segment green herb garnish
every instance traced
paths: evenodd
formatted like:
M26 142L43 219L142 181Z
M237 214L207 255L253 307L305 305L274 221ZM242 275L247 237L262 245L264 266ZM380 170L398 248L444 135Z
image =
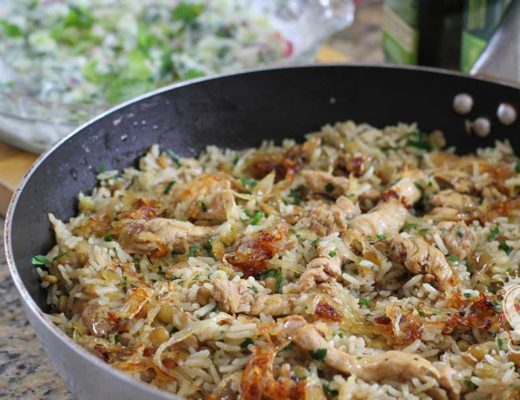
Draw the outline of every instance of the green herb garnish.
M502 350L503 346L503 340L501 338L497 338L497 343L499 350Z
M196 245L194 246L190 246L188 253L188 257L193 257L197 255L200 251L201 250L200 246Z
M241 186L242 186L247 189L250 189L257 185L257 180L250 178L241 178L240 180Z
M328 397L335 397L339 395L339 392L336 390L331 390L328 385L324 385L326 384L322 385L324 394Z
M251 338L247 338L239 344L242 349L247 349L249 345L250 345L254 344L254 340Z
M330 251L328 254L328 256L332 258L336 256L337 255L336 251Z
M470 388L474 390L475 390L479 387L477 385L470 380L468 379L469 380L465 380L464 383Z
M504 241L501 241L499 244L498 248L502 250L508 255L510 254L512 250L510 246Z
M201 200L198 201L198 202L200 206L203 211L203 212L207 212L208 210L208 208L205 202Z
M167 149L166 152L166 154L170 157L177 167L180 167L181 165L180 158L173 150L169 149Z
M487 240L489 241L493 241L499 234L499 228L500 227L496 226L494 228L490 230L489 234L487 236Z
M448 261L451 263L458 263L459 261L458 257L454 255L450 255L448 258Z
M265 217L265 213L262 211L256 211L251 219L251 225L258 225L261 219Z
M370 300L364 297L360 297L358 301L359 304L362 305L367 306L365 307L370 307L371 305L371 304Z
M264 271L260 274L259 278L263 280L271 277L275 277L279 274L279 270L275 269L269 269Z
M414 147L420 149L431 151L433 147L431 143L428 139L426 133L420 131L416 131L411 133L406 144L408 146Z
M42 255L38 255L33 257L31 262L32 262L33 265L40 265L49 266L51 265L51 261L49 260L47 256Z
M167 195L170 191L176 182L177 181L173 180L169 182L168 183L165 188L163 192L163 194Z
M258 293L258 288L254 286L250 286L247 288L255 293Z
M326 357L327 353L327 349L323 348L319 349L313 350L309 350L309 353L312 358L316 360L321 361Z
M516 161L514 169L516 173L520 173L520 159Z
M280 271L278 271L278 275L276 276L275 287L275 293L280 293L281 291L281 287L283 279L283 277Z
M114 237L111 235L107 235L104 237L104 241L106 242L110 242L114 241Z

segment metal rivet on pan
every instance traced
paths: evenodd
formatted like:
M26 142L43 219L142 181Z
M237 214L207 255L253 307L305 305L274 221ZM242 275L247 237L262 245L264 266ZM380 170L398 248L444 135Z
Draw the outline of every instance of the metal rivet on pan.
M455 112L462 115L471 112L473 105L473 99L469 94L465 93L461 93L457 95L456 95L453 100L453 108Z
M485 117L478 117L474 122L472 127L475 134L480 137L485 137L489 135L491 131L491 123L489 119Z
M505 125L510 125L514 123L516 121L517 117L517 112L515 108L511 105L507 103L501 103L498 108L497 111L497 117L500 122Z

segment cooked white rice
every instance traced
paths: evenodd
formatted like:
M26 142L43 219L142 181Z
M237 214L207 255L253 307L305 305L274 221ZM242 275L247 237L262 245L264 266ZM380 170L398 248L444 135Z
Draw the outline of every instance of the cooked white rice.
M162 389L188 398L299 399L415 399L457 397L472 399L520 397L520 355L511 348L510 328L501 309L505 287L517 276L520 254L518 162L507 141L469 156L455 156L453 149L441 150L445 142L440 133L422 134L415 125L401 124L380 129L350 121L326 126L319 132L310 134L302 146L286 139L280 147L266 141L259 148L240 151L210 147L197 158L180 158L155 144L139 162L139 169L129 168L122 171L99 171L99 186L89 195L79 193L79 215L65 223L50 215L58 244L45 256L34 260L53 311L51 319L78 343L118 369ZM333 348L362 361L394 349L392 359L409 352L424 358L436 373L420 375L413 366L394 377L384 367L373 380L333 365L330 359ZM394 232L380 230L373 236L359 229L355 215L345 217L334 207L346 199L367 215L392 200L407 216ZM294 316L303 316L307 328L325 338L329 350L306 348L301 331L286 335L283 325ZM411 201L396 189L409 171L420 171L408 191L420 190L420 199ZM307 279L321 256L324 264L339 258L341 271L334 273L320 265L321 278ZM413 251L399 255L394 240L415 244ZM443 194L465 199L467 204L443 204ZM466 230L454 233L455 246L445 234L454 223ZM234 288L247 288L248 293L238 292L240 305L231 303ZM253 302L261 298L274 303L254 311ZM420 265L412 265L422 247L427 249ZM451 389L438 377L450 370ZM306 176L300 171L322 171L324 175ZM440 264L451 278L441 278ZM272 364L264 361L267 354L274 357ZM160 219L168 228L153 225ZM387 369L398 368L391 359ZM229 289L219 292L218 284Z

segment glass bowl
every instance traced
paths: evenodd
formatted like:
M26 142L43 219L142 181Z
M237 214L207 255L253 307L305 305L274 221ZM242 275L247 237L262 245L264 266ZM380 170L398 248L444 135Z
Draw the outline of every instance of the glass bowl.
M62 103L46 101L17 92L7 92L0 90L0 140L31 152L41 153L80 124L114 105L105 103L85 104ZM266 65L279 65L298 64L312 62L319 47L330 35L345 28L352 22L354 15L354 6L352 0L250 0L247 4L267 19L291 44L292 50L289 56ZM0 56L0 74L6 71ZM220 72L236 72L237 70L224 69ZM0 0L0 7L8 1L17 0Z

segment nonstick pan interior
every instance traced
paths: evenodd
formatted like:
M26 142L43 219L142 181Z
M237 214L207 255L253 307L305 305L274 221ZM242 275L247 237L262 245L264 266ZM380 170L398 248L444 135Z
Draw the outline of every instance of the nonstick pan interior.
M83 127L44 156L24 183L10 214L10 236L7 243L21 278L33 299L45 310L45 296L39 287L38 276L30 261L33 255L46 253L54 242L47 216L49 212L65 220L74 214L78 192L90 192L96 184L95 176L102 164L108 169L120 169L130 165L155 142L184 156L197 154L208 145L241 148L258 145L263 139L302 138L303 134L317 129L327 123L350 119L381 127L399 122L417 122L423 131L441 129L446 135L449 143L456 146L460 152L469 152L478 147L490 145L496 140L508 138L516 149L520 149L520 122L507 127L498 123L495 115L499 103L508 101L520 111L520 89L461 76L427 70L358 65L354 66L317 66L264 70L221 77L172 87L118 108ZM488 115L492 122L492 134L484 139L468 135L464 130L465 119ZM475 103L472 113L464 118L452 111L453 96L462 92L470 94Z

